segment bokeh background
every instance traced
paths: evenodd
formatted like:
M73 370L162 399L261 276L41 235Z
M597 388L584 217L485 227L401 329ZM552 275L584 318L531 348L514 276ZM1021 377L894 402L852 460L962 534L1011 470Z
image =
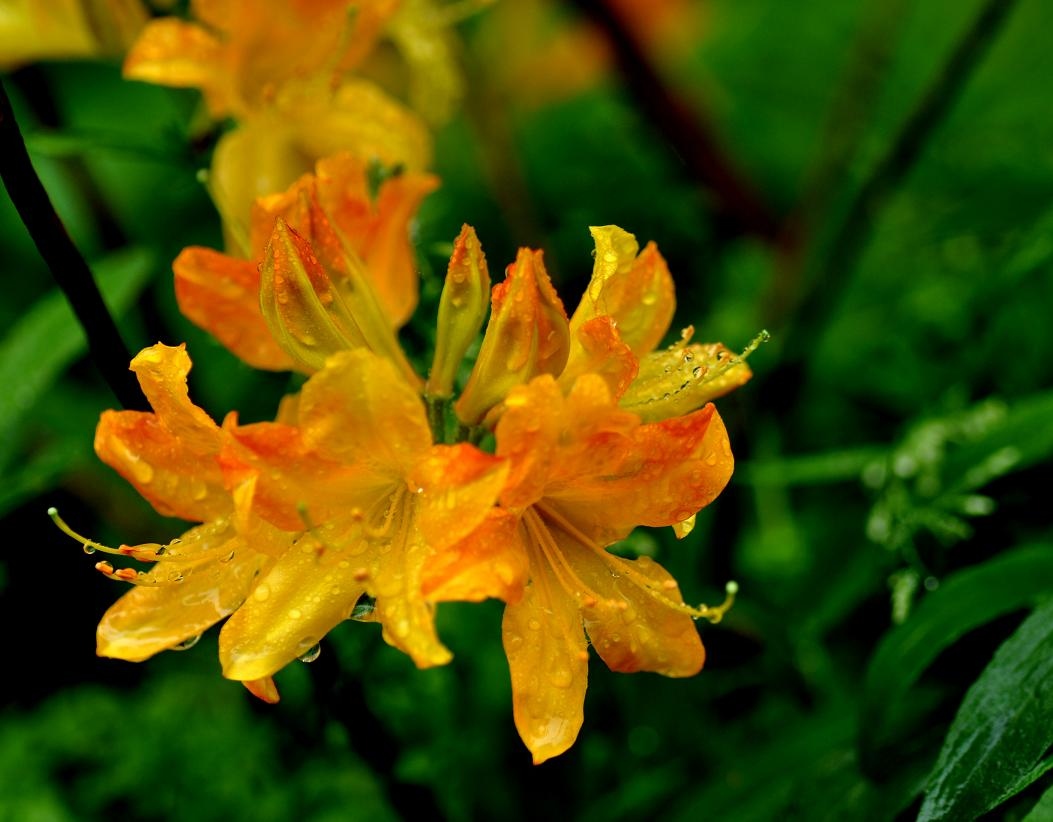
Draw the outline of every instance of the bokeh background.
M447 256L462 221L475 225L495 275L522 245L540 247L567 305L574 305L591 270L589 225L615 223L660 246L678 283L677 328L694 323L699 338L742 348L764 327L773 337L752 356L753 382L719 402L738 460L732 483L681 543L668 532L639 532L615 550L655 556L676 575L688 601L718 601L727 579L739 581L740 600L721 626L699 625L709 656L703 673L687 681L611 673L594 657L582 736L567 754L536 768L512 727L508 673L499 641L500 604L442 606L439 625L455 662L426 672L383 643L376 625L346 624L329 635L316 662L291 666L277 677L283 701L267 707L219 676L214 629L193 648L136 665L94 658L94 624L120 592L46 517L52 504L80 531L112 544L168 540L185 528L159 516L91 452L95 421L115 403L86 354L83 337L6 197L0 199L0 516L0 618L7 648L0 688L0 820L396 819L418 809L418 818L725 819L1051 819L1053 529L1049 515L1053 440L1053 6L1044 0L694 0L652 2L502 0L459 26L466 95L458 115L436 134L436 169L444 184L424 205L414 233L423 279L423 305L402 339L423 365ZM269 418L289 378L251 371L177 312L169 263L186 244L222 245L219 221L200 177L218 132L201 123L199 94L121 80L119 60L26 61L3 74L36 167L70 232L93 267L129 347L186 341L194 360L190 394L216 418L237 407L245 421Z

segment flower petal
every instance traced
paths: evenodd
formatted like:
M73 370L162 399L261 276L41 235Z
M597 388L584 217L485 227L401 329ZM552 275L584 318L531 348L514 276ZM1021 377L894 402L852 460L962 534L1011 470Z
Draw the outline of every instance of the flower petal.
M300 403L300 421L306 442L330 458L351 463L364 462L380 474L391 477L393 482L402 482L431 448L431 434L423 404L419 396L389 361L364 349L339 353L329 360L327 367L310 378L302 389Z
M531 579L520 602L506 606L502 625L503 643L511 674L514 719L519 734L538 764L569 749L576 739L582 724L588 669L587 643L577 605L552 574L546 560L537 556L538 546L532 546Z
M568 534L556 524L549 522L549 531L575 575L593 593L581 604L584 623L594 648L612 670L626 673L643 670L674 677L692 676L701 669L706 656L692 617L676 608L683 601L675 581L667 571L648 557L631 560L619 558L594 545L588 545Z
M230 434L230 441L221 451L218 458L227 486L234 489L252 476L254 484L251 510L261 518L286 531L303 531L310 522L326 522L348 511L351 503L367 509L388 485L360 467L332 461L318 454L307 445L299 428L281 423L257 423L246 426L238 426L233 412L224 422L224 430Z
M258 266L253 262L237 259L206 248L191 247L183 250L173 264L176 296L182 313L200 327L208 331L233 353L253 367L270 370L289 370L295 367L294 361L276 344L264 320L260 307Z
M480 601L492 597L515 603L521 599L529 574L526 552L521 540L517 516L503 509L493 508L480 526L463 539L435 553L427 563L421 590L429 601Z
M148 575L160 584L136 586L108 609L97 628L97 654L101 656L140 661L198 635L234 611L245 599L259 570L265 561L264 556L251 549L228 527L217 528L210 525L196 528L184 535L180 547L188 550L197 541L199 550L214 553L212 560L196 565L161 562ZM176 566L182 581L177 582L169 578L173 571L170 566Z
M504 281L493 288L491 314L475 365L462 394L455 405L458 416L467 423L476 424L515 387L543 374L558 375L566 365L569 348L569 326L563 306L544 267L541 252L521 249L514 264L508 267Z
M221 447L222 433L205 412L193 405L188 396L186 380L191 363L184 349L157 345L142 351L132 362L144 392L156 413L107 411L102 414L95 434L95 449L100 458L124 477L162 514L200 521L214 519L229 513L231 505L219 468L213 459Z
M559 378L559 384L564 391L569 391L578 377L586 373L599 374L607 383L612 395L617 399L625 393L638 373L638 363L629 346L623 342L614 319L608 316L597 316L572 329L573 340L567 364Z
M666 334L675 311L674 285L666 263L653 243L649 243L638 257L636 238L616 226L590 227L596 245L594 271L587 290L571 320L571 328L574 333L587 321L598 316L609 316L614 320L621 338L636 356L642 356L655 348Z
M341 538L333 536L339 529L325 530L327 543L332 538L333 544L327 547L312 533L301 536L258 583L251 594L224 626L220 634L219 650L224 676L237 680L257 680L271 675L315 646L330 630L348 617L364 590L350 546L362 543L344 527Z
M599 442L595 447L597 464L607 466L600 472L577 471L573 481L549 486L544 504L555 508L593 541L605 545L624 537L637 525L664 526L682 522L714 499L730 480L734 463L725 427L715 408L711 404L687 416L639 426L632 431L630 445L618 442L616 448L605 449Z
M375 597L375 615L382 624L384 641L410 655L417 667L423 668L445 664L452 658L452 653L439 641L435 627L435 605L423 596L423 582L425 567L434 552L420 531L416 495L403 494L402 500L394 500L399 509L394 513L393 538L389 544L375 551L368 592Z
M638 375L621 399L621 406L638 414L646 422L653 422L686 414L739 387L751 378L752 373L747 364L720 343L702 344L687 344L691 329L685 330L685 339L664 350L650 353L641 359Z
M218 116L228 111L233 102L233 89L230 83L229 69L225 64L223 44L218 37L200 26L171 17L149 22L129 52L124 64L123 73L126 78L170 86L199 88L204 92L212 113Z

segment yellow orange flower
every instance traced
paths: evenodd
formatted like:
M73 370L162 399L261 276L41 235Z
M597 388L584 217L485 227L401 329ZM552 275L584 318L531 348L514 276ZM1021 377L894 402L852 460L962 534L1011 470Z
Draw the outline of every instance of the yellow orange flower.
M593 275L573 316L569 320L544 268L541 253L522 250L514 266L509 266L504 282L494 287L491 316L473 372L455 409L465 424L492 423L502 412L501 402L512 388L544 373L555 375L567 391L578 376L588 373L601 375L621 404L651 422L687 413L745 383L752 375L747 365L722 345L690 343L691 329L686 330L681 341L667 350L654 350L668 330L675 310L674 285L666 263L652 242L641 252L634 236L615 226L591 227L596 247Z
M176 293L182 313L217 337L225 346L253 366L276 370L295 368L313 372L332 350L306 351L302 345L283 344L284 335L272 335L280 310L288 324L296 325L293 310L303 316L307 305L322 308L311 293L290 290L297 281L290 267L301 258L296 254L281 254L292 236L301 238L317 265L326 269L324 290L329 294L327 306L334 311L342 307L355 316L354 325L364 327L375 350L400 359L394 330L406 322L415 308L418 291L415 259L409 240L409 224L423 198L438 185L435 176L410 171L382 181L375 199L370 195L367 163L346 153L319 161L314 174L305 175L285 192L258 199L253 210L249 259L242 259L201 247L186 248L174 262ZM261 310L259 265L269 259L265 272L271 298ZM360 335L338 348L365 343ZM274 229L280 219L287 228ZM273 236L278 244L267 250ZM274 278L285 276L281 285Z
M122 56L147 21L149 14L140 0L6 0L0 7L0 68L6 69L37 59L72 59L103 56L110 57Z
M603 377L588 373L578 377L566 395L550 374L511 390L496 429L497 455L510 461L509 479L489 525L429 565L424 590L436 598L485 590L508 600L502 632L511 672L515 723L536 764L561 753L572 745L582 724L589 642L612 671L648 670L675 677L695 675L704 663L704 649L691 619L701 616L719 618L726 608L692 608L684 603L675 580L648 556L629 561L609 553L604 546L624 537L637 525L660 526L682 522L715 498L731 477L733 460L724 425L712 404L683 417L647 424L620 407ZM495 587L494 568L510 581L530 579L525 589Z
M297 405L298 425L311 460L328 460L336 477L347 471L355 476L354 483L334 482L340 491L321 500L305 499L305 515L315 526L262 577L251 598L226 622L220 637L220 653L226 677L250 681L265 678L302 653L347 616L362 593L375 598L375 618L382 623L384 638L423 667L445 663L451 656L435 634L433 602L421 592L425 564L481 525L508 476L504 462L465 444L451 446L433 445L423 401L390 362L361 349L337 354L304 385ZM235 430L239 445L253 452L255 463L314 476L324 484L329 471L314 467L298 467L299 457L281 448L258 450ZM257 426L257 438L271 445L265 426Z
M234 117L238 126L221 138L213 158L210 188L229 232L228 241L235 242L250 218L249 209L256 197L283 190L318 159L345 150L364 158L418 170L430 163L431 139L422 119L371 82L348 74L360 66L390 24L407 43L419 43L422 35L406 23L420 15L407 14L400 0L233 0L219 4L199 0L190 5L195 22L165 17L149 24L125 61L125 75L131 79L201 89L213 118Z

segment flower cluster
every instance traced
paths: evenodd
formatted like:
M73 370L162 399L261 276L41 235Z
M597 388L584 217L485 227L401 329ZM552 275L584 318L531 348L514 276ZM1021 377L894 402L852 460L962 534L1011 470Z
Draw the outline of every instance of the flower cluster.
M625 559L607 550L638 526L672 526L680 538L729 481L734 463L726 429L712 401L750 379L744 359L716 343L693 343L690 327L672 347L660 348L676 309L672 277L657 248L614 226L592 227L595 253L591 282L569 317L536 250L522 249L494 287L475 230L465 225L453 247L437 317L434 358L427 375L419 375L399 344L398 331L415 311L419 290L408 226L437 179L424 172L408 115L349 74L385 32L407 45L428 2L267 0L265 4L192 2L197 23L162 18L149 24L125 63L128 75L201 88L214 116L233 115L239 124L217 146L215 176L228 181L245 169L269 181L221 185L220 209L243 237L233 255L202 247L186 248L174 263L176 293L182 312L254 368L299 371L307 377L298 392L282 399L272 422L242 424L233 411L219 424L191 401L186 383L191 361L183 346L155 345L140 352L130 364L153 411L106 411L96 429L95 450L160 512L198 523L172 543L109 547L79 536L52 512L58 525L90 549L115 555L96 568L135 587L109 609L98 627L98 654L135 661L187 644L220 620L219 653L223 674L269 702L279 698L272 676L297 658L311 658L324 635L348 618L380 623L384 639L423 668L451 661L434 624L439 603L497 598L506 603L502 636L510 670L516 727L538 763L570 748L581 728L590 645L611 670L690 677L702 668L704 653L694 619L719 619L730 604L691 607L670 574L649 557ZM316 164L283 190L271 190L294 166L272 176L261 156L318 157ZM378 156L406 167L376 184L367 157ZM150 570L114 566L117 558L149 563ZM464 381L466 354L479 347ZM369 135L350 133L368 123Z

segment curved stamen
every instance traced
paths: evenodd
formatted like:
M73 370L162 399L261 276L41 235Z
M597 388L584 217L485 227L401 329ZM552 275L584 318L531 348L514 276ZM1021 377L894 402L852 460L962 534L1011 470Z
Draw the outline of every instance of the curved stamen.
M669 598L668 594L677 588L675 581L670 579L660 584L642 573L630 562L621 559L595 543L568 520L552 508L542 503L536 503L533 507L537 509L539 514L553 523L582 546L600 556L612 573L624 575L656 601L671 609L690 616L695 619L705 619L715 624L721 621L734 602L738 589L737 583L733 581L727 583L725 600L719 606L709 606L703 603L696 607Z
M559 581L567 591L573 594L583 607L592 607L604 598L585 584L571 566L551 535L539 514L531 507L524 512L523 521L530 535L541 550Z

